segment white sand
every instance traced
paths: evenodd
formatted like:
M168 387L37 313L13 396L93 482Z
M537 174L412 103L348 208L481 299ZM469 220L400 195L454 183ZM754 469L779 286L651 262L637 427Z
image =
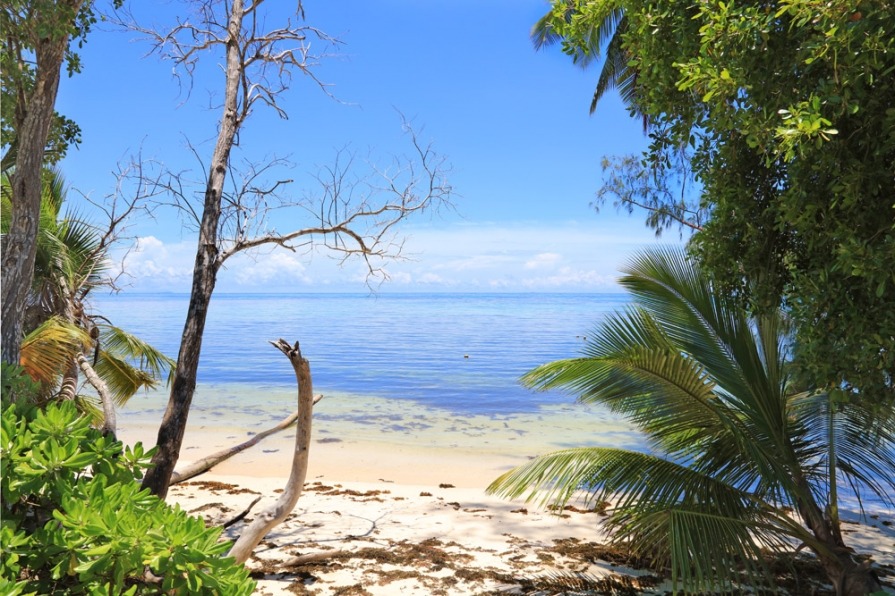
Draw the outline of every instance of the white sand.
M582 572L598 577L621 572L634 576L644 574L569 552L569 546L587 549L606 538L600 529L600 515L576 504L581 511L566 511L558 515L523 502L509 502L485 495L484 487L505 469L524 461L527 457L463 449L429 448L383 442L358 441L322 442L315 439L306 488L290 518L265 538L248 564L251 569L268 571L258 579L257 594L459 595L533 593L526 581L555 572ZM240 513L257 495L265 495L252 511L257 513L274 502L285 483L291 453L287 442L264 441L209 473L170 489L169 500L217 525ZM846 542L891 571L895 568L895 514L885 511L875 519L845 524ZM246 435L207 428L189 432L182 453L184 462L243 440ZM121 434L127 442L138 439L152 445L152 429L131 427ZM317 563L291 567L282 566L290 557L327 552ZM228 537L237 538L244 521L228 529ZM894 576L884 577L895 594ZM567 547L564 554L557 551L560 545Z
M513 584L508 578L530 578L553 568L542 553L554 546L553 540L574 537L587 541L599 538L596 513L569 513L561 517L532 510L485 496L481 490L385 483L335 483L311 480L293 515L265 539L248 565L257 569L265 562L274 564L302 554L347 551L338 557L327 557L316 565L278 572L259 580L257 594L287 594L297 581L311 594L334 594L350 586L362 586L365 591L347 592L362 594L479 594ZM274 501L273 490L282 483L272 478L218 476L202 478L251 488L251 493L209 488L201 483L172 488L169 498L187 509L220 521L245 508L258 492L273 496L258 502L257 511ZM507 581L486 576L486 571L506 574ZM234 537L241 526L234 526Z

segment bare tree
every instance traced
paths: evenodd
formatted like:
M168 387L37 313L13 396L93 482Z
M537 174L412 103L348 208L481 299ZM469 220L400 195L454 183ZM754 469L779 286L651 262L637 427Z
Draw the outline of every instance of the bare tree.
M228 553L240 564L246 562L254 549L271 529L285 520L295 507L303 489L308 467L312 424L312 410L314 402L312 390L312 381L309 362L302 356L298 341L291 346L283 339L271 343L289 359L295 372L298 389L297 412L298 416L295 443L289 479L279 499L271 506L257 515L252 522L245 528Z
M223 52L224 90L216 144L204 172L201 207L192 203L192 188L184 174L171 175L168 185L172 201L199 231L191 295L169 400L157 437L158 450L142 485L164 498L179 454L195 387L204 327L218 272L227 259L241 252L265 246L312 250L319 245L337 252L342 259L357 257L365 263L370 277L384 276L383 261L401 256L402 243L394 227L409 216L438 207L449 200L451 190L444 177L444 160L409 130L414 156L384 169L374 167L369 175L354 174L355 156L344 157L317 177L323 191L297 199L284 196L289 180L270 180L282 162L275 158L263 164L235 164L231 157L240 130L255 107L267 106L284 118L287 112L279 102L294 73L306 75L326 93L326 87L312 72L319 58L311 53L309 38L336 43L324 33L308 25L295 25L290 18L282 27L265 30L266 15L260 13L264 0L199 0L193 3L195 20L183 20L166 33L139 26L131 17L117 21L150 38L154 50L173 60L190 87L200 56L217 50ZM273 210L289 208L306 216L305 225L284 233L269 226L268 217ZM295 17L304 20L300 2Z

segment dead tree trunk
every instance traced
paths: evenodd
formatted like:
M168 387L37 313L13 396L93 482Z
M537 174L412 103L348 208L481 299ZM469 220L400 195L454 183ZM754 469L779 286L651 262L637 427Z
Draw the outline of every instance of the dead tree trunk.
M141 485L162 499L166 496L170 479L178 459L191 403L195 390L199 359L207 314L220 266L218 242L218 227L222 209L221 200L230 153L241 119L245 114L240 112L238 101L241 77L244 66L241 60L239 42L244 12L242 0L233 0L229 23L226 50L226 81L224 105L216 144L206 184L204 206L200 227L189 308L185 324L168 404L159 429L157 441L158 450L152 460L153 467L148 470Z
M258 433L248 440L239 444L214 453L198 460L180 470L175 470L172 475L170 484L172 485L180 483L200 475L233 456L255 445L263 439L271 435L286 429L297 421L300 411L296 410L273 427ZM313 399L313 405L321 400L323 396L318 394Z
M303 488L307 472L312 422L313 397L310 368L307 360L302 357L298 341L292 347L283 339L271 343L288 357L295 371L298 387L298 419L293 460L289 479L283 492L275 504L257 515L253 521L243 532L227 555L234 557L239 564L244 563L249 557L254 549L271 529L284 521L294 508Z

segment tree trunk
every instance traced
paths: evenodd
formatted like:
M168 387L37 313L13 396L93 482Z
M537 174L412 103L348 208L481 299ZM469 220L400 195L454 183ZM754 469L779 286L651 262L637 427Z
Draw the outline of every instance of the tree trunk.
M237 445L221 450L194 462L181 470L175 470L172 474L170 484L174 485L204 473L213 467L241 452L255 445L266 437L283 430L295 423L299 415L299 411L297 410L273 427L258 433L248 440ZM318 394L313 399L312 405L316 404L323 396Z
M11 178L12 204L9 232L5 235L2 250L2 273L0 279L0 292L2 303L2 329L0 333L0 348L4 362L18 365L23 331L22 319L28 294L31 288L36 251L42 188L41 174L48 135L55 112L54 108L60 79L60 72L69 38L67 33L57 34L38 39L35 48L36 69L34 87L30 95L19 94L16 113L16 136L18 145L14 171ZM81 0L69 0L60 4L69 6L75 15L82 4Z
M59 392L59 400L74 400L77 394L78 378L78 363L76 357L72 357L69 364L68 369L64 372Z
M301 356L298 341L291 348L285 340L279 339L274 345L288 357L295 371L298 387L298 408L299 416L295 440L295 447L290 476L283 493L274 505L256 516L252 523L245 529L227 555L233 556L239 564L244 563L249 557L254 549L271 529L283 521L293 510L303 488L307 471L311 436L313 401L311 375L308 361Z
M103 424L101 430L104 436L109 436L114 439L117 432L117 415L114 404L108 390L106 383L101 379L83 353L78 355L77 360L78 364L86 379L97 392L102 406L103 414Z
M882 591L882 586L878 577L867 564L857 562L843 542L839 529L824 514L811 495L810 489L803 478L796 478L796 482L802 492L803 498L798 500L797 507L802 521L822 545L821 549L814 549L819 561L838 596L857 596Z
M229 157L239 125L238 98L242 67L237 40L241 32L244 9L242 0L233 0L228 27L228 35L224 107L207 182L194 271L190 302L182 336L178 358L168 404L159 429L157 440L158 451L152 460L153 467L148 470L141 486L164 500L168 490L170 479L177 462L187 422L189 410L195 390L199 359L207 314L219 269L218 228L221 212L221 201Z

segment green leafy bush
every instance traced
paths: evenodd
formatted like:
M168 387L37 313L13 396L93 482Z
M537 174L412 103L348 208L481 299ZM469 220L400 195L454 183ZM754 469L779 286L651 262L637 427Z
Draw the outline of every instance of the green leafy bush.
M0 593L13 595L40 594L251 594L255 586L246 569L225 556L230 544L220 541L220 528L206 528L203 521L169 505L139 487L137 481L150 460L139 443L132 448L102 436L70 402L52 404L41 410L21 399L11 403L4 399L0 440L2 503L0 529ZM7 382L11 370L4 369L4 390L10 386Z

